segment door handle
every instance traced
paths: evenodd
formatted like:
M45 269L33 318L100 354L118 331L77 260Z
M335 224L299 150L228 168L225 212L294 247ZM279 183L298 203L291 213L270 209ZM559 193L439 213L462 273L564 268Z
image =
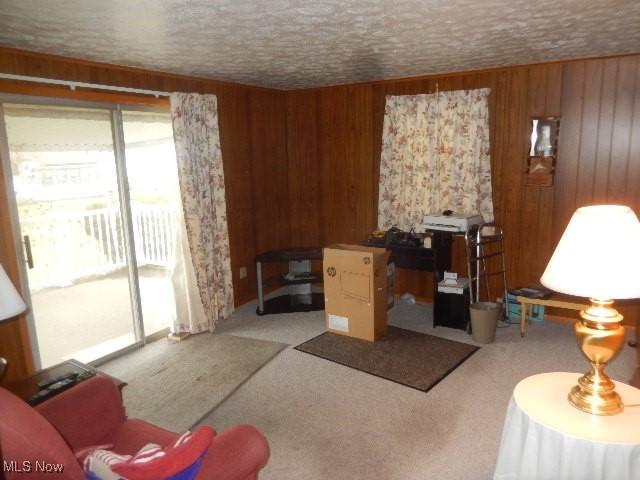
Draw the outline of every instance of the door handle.
M26 261L29 269L33 269L34 267L32 252L29 235L24 235L23 239L24 241L25 250L26 256Z

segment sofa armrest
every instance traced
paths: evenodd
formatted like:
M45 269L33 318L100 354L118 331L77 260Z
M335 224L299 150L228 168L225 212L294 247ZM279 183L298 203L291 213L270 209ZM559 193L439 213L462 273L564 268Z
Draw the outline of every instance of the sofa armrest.
M260 470L265 466L269 458L270 450L266 439L260 431L251 425L237 425L214 437L211 445L204 458L202 466L196 478L200 480L210 479L223 480L243 480L256 479Z
M100 375L96 375L51 398L35 407L58 431L74 451L99 443L121 425L126 419L125 412L120 391L114 382L110 379Z

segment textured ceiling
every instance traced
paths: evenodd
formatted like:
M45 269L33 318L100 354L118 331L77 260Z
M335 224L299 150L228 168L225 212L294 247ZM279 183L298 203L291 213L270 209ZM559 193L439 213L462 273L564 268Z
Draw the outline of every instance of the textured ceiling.
M0 45L104 62L284 89L339 84L579 57L640 52L640 0L634 0L342 0L0 0Z

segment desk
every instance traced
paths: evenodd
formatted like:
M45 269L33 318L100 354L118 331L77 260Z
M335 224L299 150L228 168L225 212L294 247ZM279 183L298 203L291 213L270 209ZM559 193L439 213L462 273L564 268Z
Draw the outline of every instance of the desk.
M577 373L555 372L531 376L518 383L514 390L505 421L494 480L534 479L541 480L627 480L638 479L640 475L640 407L627 407L622 414L610 416L596 416L580 411L568 403L567 394L582 374ZM640 404L640 390L615 381L617 390L626 404Z
M431 248L394 245L389 245L385 248L391 251L389 262L395 264L396 268L402 268L414 270L433 272L434 277L433 286L434 318L434 327L438 325L466 329L466 319L463 312L460 319L451 319L449 314L451 309L447 307L446 302L438 301L437 284L444 276L444 272L451 269L451 259L452 241L454 232L438 231L431 231ZM369 246L385 247L369 242L364 242ZM438 323L438 318L445 316L446 322Z
M395 263L396 267L424 271L430 271L437 275L437 281L443 278L444 271L450 269L451 259L452 232L437 232L433 231L431 239L431 248L394 245L381 245L367 241L365 245L373 247L385 248L391 251L391 256L389 261ZM433 285L438 285L436 280Z
M520 331L521 337L524 337L527 321L527 315L531 314L530 310L532 305L542 305L546 306L576 310L584 310L589 307L589 305L568 301L560 297L554 297L546 299L532 298L521 296L516 296L516 300L521 304L521 312Z

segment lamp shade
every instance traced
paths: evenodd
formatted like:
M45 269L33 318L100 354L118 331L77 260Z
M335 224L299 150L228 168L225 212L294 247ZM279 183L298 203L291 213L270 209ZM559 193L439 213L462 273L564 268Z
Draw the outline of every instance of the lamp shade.
M574 213L541 279L543 285L558 292L602 300L633 298L640 297L640 224L636 215L629 207L616 205L600 205L580 208Z
M0 264L0 322L13 317L23 312L27 307L13 285L2 266Z

